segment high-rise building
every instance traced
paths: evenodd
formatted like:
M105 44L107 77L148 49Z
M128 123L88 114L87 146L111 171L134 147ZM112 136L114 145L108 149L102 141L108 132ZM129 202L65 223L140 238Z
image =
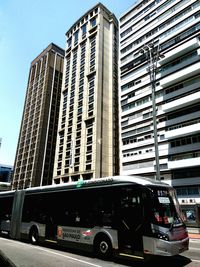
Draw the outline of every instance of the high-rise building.
M18 143L14 168L14 172L12 184L12 189L20 189L24 188L50 184L52 183L53 169L58 123L61 91L63 68L64 50L52 43L40 54L32 62L30 68L28 83L24 108L21 126Z
M118 117L118 22L115 16L105 7L99 3L92 8L78 20L74 24L66 33L66 45L63 84L62 88L59 124L54 171L54 183L64 183L70 181L76 181L80 179L87 179L118 174L119 170Z
M172 184L177 190L179 197L200 197L200 81L200 1L188 0L154 0L142 0L137 2L120 17L120 74L121 124L121 147L122 155L121 172L127 175L136 174L154 177L156 173L155 151L158 147L160 179ZM155 95L155 113L153 111L152 102ZM158 130L156 137L154 129ZM154 127L154 118L157 120ZM151 93L155 88L155 94ZM165 56L160 59L160 55ZM157 136L158 144L155 139Z

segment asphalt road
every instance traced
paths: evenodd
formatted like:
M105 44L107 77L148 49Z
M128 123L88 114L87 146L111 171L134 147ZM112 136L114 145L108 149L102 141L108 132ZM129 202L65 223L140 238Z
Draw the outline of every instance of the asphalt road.
M146 263L140 262L133 262L122 260L105 261L95 258L91 255L87 255L79 252L74 252L65 250L59 250L51 248L39 246L34 246L30 244L17 241L9 239L0 238L0 251L6 256L8 260L0 263L0 267L8 267L12 266L21 267L61 267L109 267L113 266L118 267L128 266L139 267L161 267L165 262L165 266L176 267L200 267L200 240L190 240L190 250L178 256L172 257L158 257L151 262ZM15 265L10 265L12 261ZM0 261L3 260L0 256Z

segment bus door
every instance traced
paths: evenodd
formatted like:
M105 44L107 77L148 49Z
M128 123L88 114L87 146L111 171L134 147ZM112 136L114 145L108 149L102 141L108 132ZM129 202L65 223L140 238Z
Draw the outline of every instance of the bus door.
M137 255L140 255L143 250L143 241L142 241L144 221L144 213L141 194L140 188L124 187L121 191L119 215L118 220L118 233L119 247L120 251Z
M55 241L57 238L57 230L59 213L60 213L59 203L65 202L63 201L61 202L61 194L57 193L53 193L49 194L44 194L46 195L42 196L43 212L45 215L45 226L46 224L45 231L45 239Z
M45 239L50 240L56 240L57 236L57 226L55 222L54 216L52 215L47 215L46 218L46 226L45 235Z

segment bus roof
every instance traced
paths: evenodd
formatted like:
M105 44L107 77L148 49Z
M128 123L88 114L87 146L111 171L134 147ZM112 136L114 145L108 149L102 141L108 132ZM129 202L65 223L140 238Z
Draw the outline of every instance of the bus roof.
M52 191L69 189L88 188L94 187L94 188L108 185L125 184L132 184L146 186L152 185L153 186L159 186L170 187L169 185L159 181L156 181L152 179L144 177L138 176L109 176L111 177L97 178L93 178L89 180L79 180L75 182L51 185L38 187L27 188L26 191L32 193L30 192L38 191L42 192L43 191Z
M91 188L93 187L95 188L103 186L114 185L127 185L136 184L134 185L151 186L171 187L171 186L165 183L159 181L144 177L140 176L134 176L136 175L132 176L112 176L101 178L93 178L89 180L79 180L75 182L66 183L60 184L50 185L37 187L33 187L24 189L27 193L48 192L63 191L67 189ZM10 191L8 191L0 192L0 194L6 194L13 193L16 191L14 190Z

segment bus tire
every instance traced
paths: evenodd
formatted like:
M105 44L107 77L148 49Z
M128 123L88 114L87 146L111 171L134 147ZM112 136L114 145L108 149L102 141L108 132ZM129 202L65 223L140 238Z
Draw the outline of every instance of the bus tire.
M100 235L99 237L98 235L94 242L94 248L96 256L102 259L110 259L112 256L112 245L110 239L105 235Z
M37 244L38 242L38 240L39 236L37 227L33 226L30 230L29 235L29 239L32 245L33 244Z

